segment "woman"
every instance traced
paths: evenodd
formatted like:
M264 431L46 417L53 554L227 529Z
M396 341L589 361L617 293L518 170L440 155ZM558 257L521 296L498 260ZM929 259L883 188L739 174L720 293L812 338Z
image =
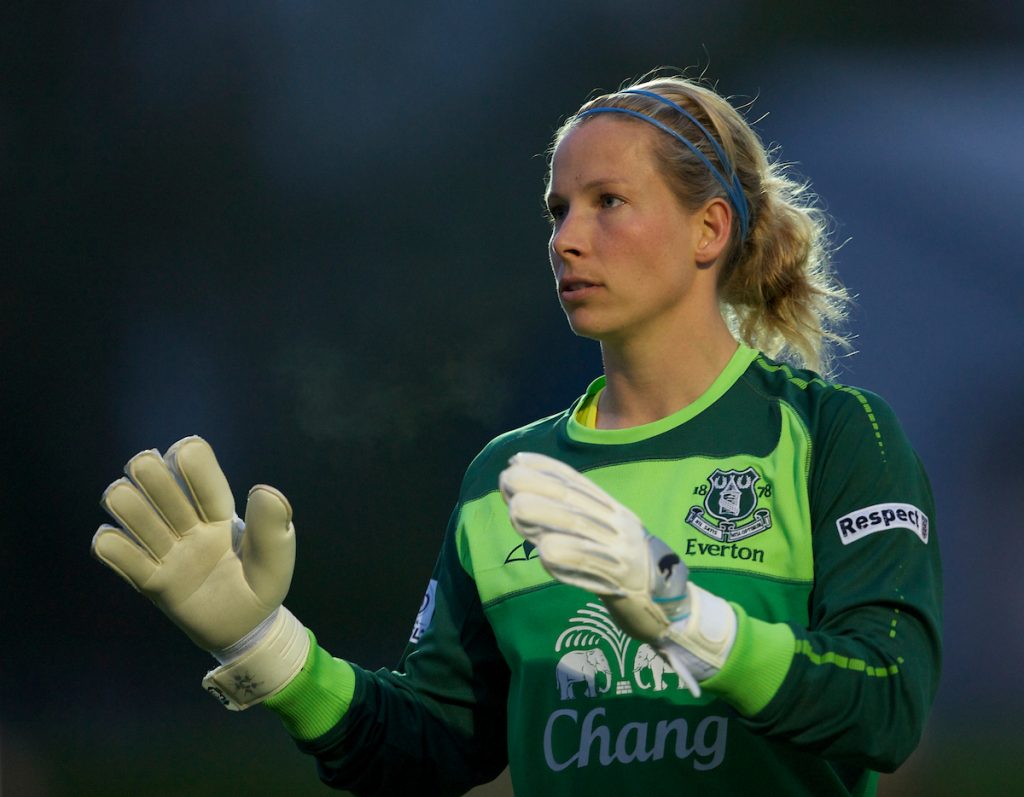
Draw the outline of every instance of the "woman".
M932 500L924 471L888 407L873 394L824 381L811 369L824 369L846 295L830 275L823 218L765 150L740 114L713 91L681 77L662 77L593 99L563 125L553 145L547 197L553 228L549 253L561 303L574 332L600 342L605 372L569 410L496 438L470 465L410 642L397 671L370 673L326 653L283 606L295 553L289 505L272 487L253 488L243 531L211 449L198 437L179 441L164 458L152 451L136 455L103 500L124 528L100 527L93 553L152 599L221 664L203 684L230 709L262 702L280 715L302 749L316 755L324 781L360 794L456 794L496 776L507 763L520 794L638 794L666 787L681 793L873 794L878 772L895 769L917 745L940 667L940 574Z

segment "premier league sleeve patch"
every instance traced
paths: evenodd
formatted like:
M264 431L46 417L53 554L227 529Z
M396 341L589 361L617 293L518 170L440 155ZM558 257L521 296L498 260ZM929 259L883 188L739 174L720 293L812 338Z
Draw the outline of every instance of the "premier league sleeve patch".
M420 639L431 623L434 612L437 583L437 579L430 579L418 613L416 617L410 638L410 643L419 643Z
M929 536L929 520L925 513L913 505L901 503L885 503L862 508L836 519L836 526L843 544L848 545L862 538L875 533L900 528L910 530L927 545Z

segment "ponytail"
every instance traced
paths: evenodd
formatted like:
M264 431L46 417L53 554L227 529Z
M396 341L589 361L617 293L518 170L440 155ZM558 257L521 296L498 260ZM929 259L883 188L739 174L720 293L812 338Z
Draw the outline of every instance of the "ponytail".
M759 195L754 202L753 223L749 235L729 257L719 279L719 294L724 317L735 335L746 344L767 354L822 373L829 373L832 348L849 349L847 339L837 331L845 319L849 294L836 278L832 266L827 216L814 204L814 198L807 186L790 178L781 164L766 164Z

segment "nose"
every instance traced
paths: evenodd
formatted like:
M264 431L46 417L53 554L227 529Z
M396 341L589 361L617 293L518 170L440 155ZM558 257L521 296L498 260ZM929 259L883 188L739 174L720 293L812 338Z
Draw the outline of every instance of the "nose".
M553 263L556 258L563 260L582 256L584 249L584 231L579 214L569 212L553 227L550 243L551 256Z

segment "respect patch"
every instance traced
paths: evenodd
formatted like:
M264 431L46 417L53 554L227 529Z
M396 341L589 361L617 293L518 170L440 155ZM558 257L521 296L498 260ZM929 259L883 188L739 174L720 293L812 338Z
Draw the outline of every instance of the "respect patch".
M874 533L902 527L911 531L927 545L929 534L929 520L925 513L913 505L901 503L885 503L862 508L837 519L836 524L842 543L846 545Z

